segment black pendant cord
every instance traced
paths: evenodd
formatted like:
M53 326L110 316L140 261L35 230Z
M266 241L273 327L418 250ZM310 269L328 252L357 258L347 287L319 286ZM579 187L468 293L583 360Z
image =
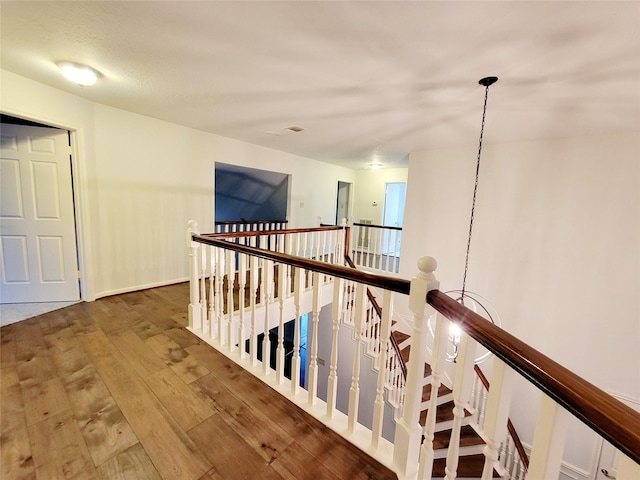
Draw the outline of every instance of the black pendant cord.
M483 136L485 124L487 105L489 87L499 79L496 77L487 77L480 80L479 84L485 86L485 92L484 103L478 150L477 159L475 179L470 220L468 237L465 261L465 265L461 293L459 301L464 305L464 300L466 288L466 282L471 241L478 185Z

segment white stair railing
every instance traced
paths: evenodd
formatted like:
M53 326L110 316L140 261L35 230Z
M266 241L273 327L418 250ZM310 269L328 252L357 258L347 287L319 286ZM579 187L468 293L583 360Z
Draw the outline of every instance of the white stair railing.
M501 329L491 324L438 290L434 273L436 262L427 256L419 261L419 274L411 281L360 272L344 267L281 253L294 250L280 234L256 238L256 245L275 247L275 251L252 248L249 242L230 241L197 234L197 225L191 222L189 251L191 270L189 328L200 337L355 444L394 470L400 479L426 478L432 453L432 421L428 419L423 442L423 430L419 423L426 351L427 318L434 308L443 315L439 321L445 330L452 321L463 330L453 382L454 420L447 458L446 478L455 478L458 464L460 423L470 396L474 345L478 341L502 362L493 369L506 370L490 388L477 406L486 438L484 478L491 478L494 470L508 470L511 478L523 478L523 472L512 459L517 455L505 432L509 405L508 376L521 375L544 392L533 441L531 462L525 478L557 478L564 445L564 429L568 415L572 414L621 451L619 471L631 478L640 478L640 415L636 412L559 365ZM335 393L327 397L329 403L319 396L318 382L327 380L327 391L333 391L342 356L332 334L332 359L327 377L316 375L320 367L314 342L318 342L319 323L327 321L320 312L324 305L337 304L329 321L336 336L342 323L353 321L356 339L362 339L367 326L367 305L365 291L368 286L383 291L383 311L392 309L392 292L409 296L409 306L414 318L411 331L412 345L405 384L393 441L379 435L380 412L379 375L373 395L360 395L362 368L361 355L347 357L352 363L350 405L346 413L336 408ZM305 386L298 388L281 375L282 365L274 376L270 369L268 334L274 320L299 318L301 312L312 312L311 367ZM240 285L249 277L251 297L259 291L259 301L250 301L251 332L266 335L261 362L250 349L247 359L234 350L244 348L243 327L232 323L247 320L233 311L247 306L239 299L247 288ZM311 249L305 239L299 251L316 258L327 258L325 243L313 241ZM358 422L358 407L365 401L372 401L370 428ZM435 373L432 379L433 399L437 392L439 369L437 358L431 358ZM433 352L444 351L448 335L437 334ZM221 272L225 272L230 291L237 284L237 294L219 289ZM220 313L223 295L227 295L226 313ZM372 330L379 332L388 328L382 321ZM379 365L384 348L377 348ZM344 308L353 299L355 308Z

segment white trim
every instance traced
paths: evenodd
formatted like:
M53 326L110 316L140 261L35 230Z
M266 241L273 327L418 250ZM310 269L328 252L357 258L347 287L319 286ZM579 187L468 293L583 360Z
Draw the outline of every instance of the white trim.
M71 137L71 158L73 189L74 214L76 227L76 245L78 260L78 268L80 272L80 299L84 301L92 301L96 299L89 281L89 267L92 263L89 244L87 240L89 232L88 227L88 201L87 188L88 184L84 162L87 157L84 136L84 128L63 122L61 122L4 106L0 106L0 112L13 116L67 130Z
M176 284L189 282L189 277L180 278L169 280L142 285L133 286L107 291L101 292L96 295L95 299L116 295L128 293L143 290ZM185 312L186 310L186 303L185 305Z

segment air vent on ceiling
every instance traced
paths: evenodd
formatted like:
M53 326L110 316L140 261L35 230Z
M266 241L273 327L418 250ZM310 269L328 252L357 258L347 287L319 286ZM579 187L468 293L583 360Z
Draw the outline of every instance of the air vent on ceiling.
M289 127L288 127L285 129L295 133L298 133L305 130L304 128L299 126L294 125Z

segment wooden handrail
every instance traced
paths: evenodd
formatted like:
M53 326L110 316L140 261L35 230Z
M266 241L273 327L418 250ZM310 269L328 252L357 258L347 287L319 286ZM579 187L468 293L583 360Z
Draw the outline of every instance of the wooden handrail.
M357 226L362 226L367 227L384 229L397 230L402 230L402 227L389 226L372 224L366 224L354 222L352 225Z
M507 332L489 322L439 290L433 290L427 293L426 302L445 316L459 325L464 331L565 409L635 462L640 464L640 414L634 410ZM192 234L193 241L259 257L376 287L408 295L411 283L407 280L373 274L350 268L229 242L223 237L244 235L236 233L230 235L222 234L206 235Z
M227 234L212 234L208 235L192 234L192 240L196 242L227 249L241 253L247 254L285 264L325 274L388 290L407 295L409 294L410 282L402 279L369 273L342 266L299 257L260 248L247 246L222 239L228 236ZM243 234L234 233L230 236L239 236Z
M507 419L507 429L512 439L517 452L526 470L528 470L529 464L529 459L519 437L516 432L515 428L510 419ZM486 390L488 391L490 387L489 381L488 380L482 371L478 364L474 365L474 370Z
M427 302L445 316L456 323L468 334L560 405L634 461L640 464L640 414L634 410L593 385L507 332L492 324L439 290L433 290L427 293Z
M260 224L283 223L288 223L288 220L250 220L244 220L240 220L222 221L215 221L215 225L219 225L246 224Z

